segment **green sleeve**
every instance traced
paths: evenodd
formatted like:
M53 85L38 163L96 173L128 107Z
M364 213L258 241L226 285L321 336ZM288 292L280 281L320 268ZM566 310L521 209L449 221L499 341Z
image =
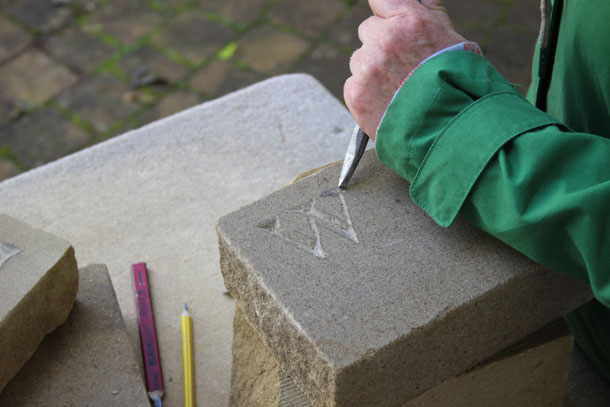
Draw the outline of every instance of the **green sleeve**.
M458 213L479 227L543 265L589 284L598 300L606 306L610 306L610 142L604 137L572 131L555 119L531 105L483 57L467 52L448 52L433 58L416 70L392 101L378 129L377 154L382 162L410 182L410 193L415 202L442 226L449 227Z

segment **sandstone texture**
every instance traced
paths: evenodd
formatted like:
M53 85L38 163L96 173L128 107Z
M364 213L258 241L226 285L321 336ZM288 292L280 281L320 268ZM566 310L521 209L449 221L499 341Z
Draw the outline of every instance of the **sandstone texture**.
M406 403L400 407L471 407L475 406L498 407L532 406L541 407L561 407L573 343L571 333L564 320L557 320L458 377L451 378ZM311 403L294 383L291 378L280 369L277 361L246 320L240 308L236 307L234 342L233 348L234 358L233 384L239 381L239 386L232 386L231 407L261 406L270 407L312 407ZM264 396L259 387L264 384L266 389ZM259 363L246 363L255 358ZM574 406L585 407L585 402ZM591 400L592 396L588 395L587 399Z
M34 352L44 337L65 321L72 308L78 288L78 270L72 246L66 241L51 234L35 228L8 216L0 214L0 391L22 367Z
M214 227L218 218L262 197L285 185L300 172L343 158L354 123L344 106L309 75L290 75L277 77L180 113L0 183L0 208L8 214L67 238L74 246L79 264L102 263L107 264L130 338L135 345L139 342L129 265L141 261L147 262L166 390L163 407L182 406L182 382L181 345L176 336L176 321L184 302L188 302L193 321L197 405L226 407L229 401L233 308L233 301L223 293L224 287L219 269L218 242Z
M107 269L104 265L90 265L80 270L79 289L73 309L65 323L45 338L31 358L0 395L0 405L19 407L51 405L64 406L117 406L148 407L150 404L147 397L142 373L136 361L136 352L129 340L118 304Z
M247 319L287 373L317 406L343 406L366 405L399 406L450 378L461 374L592 298L588 287L536 264L502 243L461 220L448 229L439 228L409 197L408 184L377 161L374 152L367 152L346 191L336 190L341 165L330 167L276 192L221 219L217 227L220 242L221 268L227 289L237 299Z

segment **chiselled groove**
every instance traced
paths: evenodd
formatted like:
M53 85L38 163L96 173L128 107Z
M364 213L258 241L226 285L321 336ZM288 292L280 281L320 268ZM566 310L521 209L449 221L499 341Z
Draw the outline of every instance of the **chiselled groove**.
M11 257L21 252L21 249L12 243L0 241L0 268L3 268L2 267L7 260Z
M320 226L342 237L354 242L359 243L345 200L341 191L332 190L323 193L318 197L311 200L299 208L287 210L282 212L271 219L260 223L257 227L266 230L285 241L321 259L328 257L322 245L319 229Z

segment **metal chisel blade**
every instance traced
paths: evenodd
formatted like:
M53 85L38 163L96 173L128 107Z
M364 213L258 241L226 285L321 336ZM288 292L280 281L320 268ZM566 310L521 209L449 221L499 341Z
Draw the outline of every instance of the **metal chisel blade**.
M338 186L339 188L344 189L351 178L366 148L369 138L361 129L358 125L356 125L351 137L343 164Z

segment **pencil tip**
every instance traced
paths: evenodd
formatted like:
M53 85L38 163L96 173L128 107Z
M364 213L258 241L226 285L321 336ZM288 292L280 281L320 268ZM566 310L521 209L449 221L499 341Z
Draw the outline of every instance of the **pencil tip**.
M189 310L187 308L187 304L185 301L184 306L184 311L185 311Z

